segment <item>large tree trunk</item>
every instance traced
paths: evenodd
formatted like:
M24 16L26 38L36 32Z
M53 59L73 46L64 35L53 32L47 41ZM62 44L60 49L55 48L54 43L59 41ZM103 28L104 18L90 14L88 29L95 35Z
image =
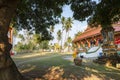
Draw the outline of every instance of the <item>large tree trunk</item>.
M16 66L10 56L10 51L12 47L12 46L8 41L8 35L7 37L9 26L11 19L15 13L16 7L17 9L17 2L18 4L19 0L0 0L0 80L23 80L23 79Z

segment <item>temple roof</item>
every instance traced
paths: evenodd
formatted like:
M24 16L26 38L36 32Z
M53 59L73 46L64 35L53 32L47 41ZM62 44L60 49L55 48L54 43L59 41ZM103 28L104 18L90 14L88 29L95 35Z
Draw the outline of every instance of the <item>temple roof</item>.
M87 29L79 36L72 41L74 42L78 42L76 41L82 40L88 38L92 36L100 35L101 33L100 32L102 28L100 27L93 28L87 27ZM113 25L113 27L115 30L115 32L119 32L120 30L120 25Z

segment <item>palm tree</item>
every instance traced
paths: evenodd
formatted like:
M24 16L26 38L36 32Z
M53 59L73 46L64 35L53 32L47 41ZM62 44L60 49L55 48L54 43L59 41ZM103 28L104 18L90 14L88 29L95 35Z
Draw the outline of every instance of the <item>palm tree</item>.
M52 24L50 27L50 31L51 33L54 32L54 26Z
M80 31L75 34L75 38L81 35L83 32Z
M54 34L54 30L55 28L52 24L50 27L50 32L51 36L53 32ZM51 41L54 39L50 40L50 44L51 42ZM53 38L54 38L54 37L53 36Z
M72 38L70 37L68 37L67 41L69 45L72 41Z
M62 37L61 36L61 30L58 30L57 34L57 38L58 42L59 43Z
M72 42L72 38L70 37L67 38L68 47L68 51L70 51L70 43Z
M65 38L66 36L65 41L67 38L68 36L69 38L69 31L71 30L73 22L73 20L70 16L69 18L67 18L65 27L66 33L66 34Z
M62 17L61 20L62 26L62 30L64 30L66 22L66 21L65 17Z
M61 38L62 39L61 33L62 35L61 30L58 30L57 35L58 43L58 45L61 39L61 43L62 42ZM62 45L61 44L61 46L62 46ZM62 48L61 47L61 49L62 49Z
M61 35L62 35L63 32L65 28L66 21L65 17L62 17L61 20L62 26L62 30ZM61 50L62 48L62 42L63 36L61 36L61 46Z

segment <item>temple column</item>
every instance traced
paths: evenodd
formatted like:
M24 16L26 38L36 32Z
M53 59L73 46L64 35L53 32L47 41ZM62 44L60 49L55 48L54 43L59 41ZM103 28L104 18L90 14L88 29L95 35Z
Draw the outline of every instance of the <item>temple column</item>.
M77 47L80 48L80 45L78 41L77 43Z
M82 47L85 47L85 44L83 40L82 43Z
M88 47L90 48L91 44L90 45L90 40L87 40Z

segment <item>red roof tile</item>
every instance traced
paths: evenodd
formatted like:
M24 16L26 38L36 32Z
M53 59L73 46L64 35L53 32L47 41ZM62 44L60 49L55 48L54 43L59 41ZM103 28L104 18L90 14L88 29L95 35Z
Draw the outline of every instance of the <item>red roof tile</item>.
M100 34L101 28L99 27L97 28L93 28L82 33L80 36L73 40L73 42L76 42L83 39L88 38L92 36Z
M92 36L98 35L102 34L100 32L102 28L101 27L93 28L92 29L88 27L85 31L86 32L84 32L79 36L72 41L75 42L76 42L83 39L88 38ZM120 31L120 25L116 26L114 26L115 32L116 32Z

